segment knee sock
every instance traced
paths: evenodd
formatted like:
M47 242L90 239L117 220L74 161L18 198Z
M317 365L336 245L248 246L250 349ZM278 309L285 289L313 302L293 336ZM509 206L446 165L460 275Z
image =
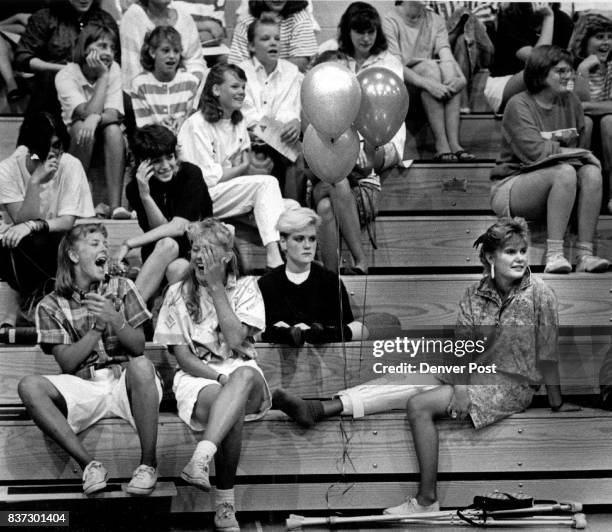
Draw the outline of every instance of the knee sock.
M279 409L300 425L307 428L313 426L319 421L324 418L324 410L322 402L318 400L304 400L298 397L292 395L281 389L276 389L273 394L273 408Z
M553 257L559 255L563 255L563 248L564 240L558 240L546 239L546 260L548 261Z

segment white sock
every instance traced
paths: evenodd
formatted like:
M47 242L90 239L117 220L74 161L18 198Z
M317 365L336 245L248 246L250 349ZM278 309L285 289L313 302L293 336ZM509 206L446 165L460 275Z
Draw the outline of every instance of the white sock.
M196 452L199 453L206 454L211 460L217 450L217 446L210 441L206 440L201 440L203 441L199 442L196 448Z
M215 488L214 494L215 506L216 507L224 503L230 503L235 508L235 497L233 488L223 490L221 489Z

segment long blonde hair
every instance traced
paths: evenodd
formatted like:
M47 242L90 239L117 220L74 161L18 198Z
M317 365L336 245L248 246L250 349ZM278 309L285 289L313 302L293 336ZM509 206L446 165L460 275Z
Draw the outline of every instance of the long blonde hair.
M233 227L214 218L208 218L202 221L189 224L187 228L187 235L192 246L198 242L203 241L208 245L221 247L226 252L231 253L232 258L226 265L226 276L233 275L238 277L238 265L236 256L233 250L234 244L234 232ZM199 298L199 284L196 276L195 269L192 262L190 266L189 274L183 282L179 293L183 295L188 312L194 323L199 323L203 320Z

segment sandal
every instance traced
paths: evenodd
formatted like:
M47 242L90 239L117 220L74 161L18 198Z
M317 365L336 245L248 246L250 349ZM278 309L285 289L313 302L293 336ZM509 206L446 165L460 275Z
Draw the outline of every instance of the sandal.
M457 155L451 152L445 152L441 153L436 153L433 158L434 161L439 162L448 163L457 162L458 160Z
M467 151L463 150L460 150L454 153L454 154L458 161L461 162L471 162L475 160L476 156L473 154Z

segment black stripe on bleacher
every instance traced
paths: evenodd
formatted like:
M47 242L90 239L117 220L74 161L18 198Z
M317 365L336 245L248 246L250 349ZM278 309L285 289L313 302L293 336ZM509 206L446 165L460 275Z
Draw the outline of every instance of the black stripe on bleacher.
M383 210L379 211L377 216L380 217L384 216L391 217L395 216L404 218L412 216L425 217L443 216L451 220L455 217L468 216L495 216L495 213L489 209L465 209L463 210L429 210L425 211L403 210ZM384 188L384 180L383 182L383 190Z

